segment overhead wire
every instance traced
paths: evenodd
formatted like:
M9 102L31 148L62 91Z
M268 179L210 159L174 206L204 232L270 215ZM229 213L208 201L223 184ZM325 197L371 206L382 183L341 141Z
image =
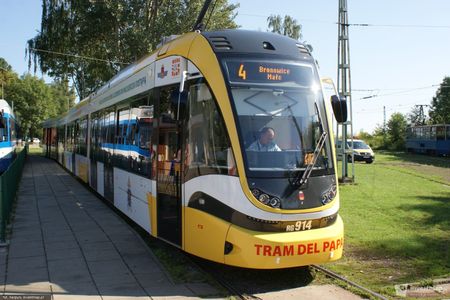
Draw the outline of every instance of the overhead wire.
M448 87L446 86L442 86L438 84L436 84L429 86L421 87L406 89L396 92L389 93L383 94L379 94L371 95L363 97L354 100L363 100L380 97L396 95L406 95L414 91L428 89L438 87ZM366 90L366 92L371 91L376 91L376 89L372 90ZM365 91L363 90L358 90L361 91ZM394 90L396 89L391 89Z
M86 56L79 55L75 54L64 53L55 51L48 50L35 48L29 48L29 50L32 50L37 52L41 52L58 55L73 57L83 59L96 61L109 63L125 65L131 64L127 62L114 61L102 59Z
M309 22L324 23L338 25L345 25L355 27L373 27L406 28L420 28L441 29L450 29L450 25L440 25L418 24L383 24L361 23L342 23L316 19L298 19L298 21ZM238 13L238 15L256 17L261 17L268 18L271 16L265 15L256 14L248 13Z

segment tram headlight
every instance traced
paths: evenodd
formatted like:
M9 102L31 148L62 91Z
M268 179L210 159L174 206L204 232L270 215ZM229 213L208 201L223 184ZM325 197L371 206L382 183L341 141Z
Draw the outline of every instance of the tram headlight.
M260 202L263 204L273 208L280 208L281 206L281 202L280 198L276 197L275 197L260 190L256 188L252 188L251 191L252 195Z
M281 200L279 198L275 197L274 197L270 200L270 204L269 202L270 206L272 206L274 208L280 208L281 202Z
M337 191L337 187L334 183L328 190L323 193L322 194L321 200L324 205L330 202L336 197Z
M258 189L255 188L251 190L252 193L255 198L259 199L259 197L261 193Z
M267 205L268 204L269 204L270 199L269 195L263 193L259 196L258 200L262 203Z

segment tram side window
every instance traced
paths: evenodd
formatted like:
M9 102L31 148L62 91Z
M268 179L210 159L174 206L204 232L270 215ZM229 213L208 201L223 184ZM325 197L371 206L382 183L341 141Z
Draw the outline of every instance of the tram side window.
M58 129L58 134L57 132L58 138L58 152L63 151L59 149L62 149L65 142L65 130L64 126L59 126Z
M436 136L437 140L444 140L445 138L445 126L439 126L437 127L436 128Z
M110 144L109 145L109 148L112 148L114 143L115 131L115 112L110 110L114 110L114 108L109 108L105 117L106 137L106 143Z
M109 108L102 110L103 117L101 134L101 152L103 157L103 161L105 161L112 156L114 147L115 129L115 107L109 107Z
M7 119L3 117L0 117L0 138L1 138L0 142L5 141L9 140L8 139L7 121Z
M126 139L129 122L130 110L128 106L127 107L120 109L117 114L118 116L116 128L117 128L117 134L116 132L115 142L114 161L114 165L123 169L128 169L128 164L129 146L127 143Z
M2 115L4 114L0 112L0 142L5 141L7 141L8 136L7 125L7 118L6 118Z
M91 127L90 144L91 149L90 154L90 158L97 161L98 160L99 142L99 125L98 127L99 121L99 112L96 112L91 114L89 125Z
M127 142L130 146L130 158L130 171L147 177L151 176L151 142L153 130L153 105L149 106L150 102L153 104L152 98L146 95L146 96L131 103L130 110L130 116L129 129L127 135Z
M105 120L105 112L103 109L102 111L98 111L95 115L95 121L94 126L96 126L95 135L95 140L96 144L94 147L93 154L95 155L95 159L100 162L104 162L104 146L106 134L106 128L104 124Z
M65 137L65 141L63 147L64 145L64 151L69 151L69 141L70 139L69 134L70 130L70 126L71 125L67 124L66 123L65 128L66 126L64 134Z
M74 123L69 123L71 124L67 125L67 138L66 151L71 152L75 151L74 150L74 139L73 141L74 135Z
M78 139L80 128L79 120L78 120L74 122L74 127L73 144L73 152L78 153L79 151L78 143Z
M16 141L16 134L15 123L13 119L9 119L10 134L9 139L11 141Z
M87 155L87 118L85 117L77 121L76 132L76 153L85 156Z
M186 163L189 167L191 176L196 176L191 172L199 169L197 176L204 174L218 173L225 174L233 174L229 171L234 168L234 158L231 149L231 145L223 119L216 105L215 100L208 87L205 83L191 85L189 92L187 113L188 117L187 123L188 131L187 135L188 139L188 143L186 151Z

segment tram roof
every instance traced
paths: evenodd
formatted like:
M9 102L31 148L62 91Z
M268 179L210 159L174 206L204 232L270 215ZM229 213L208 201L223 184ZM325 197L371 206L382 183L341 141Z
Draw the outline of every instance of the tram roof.
M249 53L253 54L270 55L287 56L303 60L313 60L309 51L301 42L285 36L269 32L242 30L240 29L236 30L231 29L227 30L204 32L202 34L209 42L216 53L224 54L228 53L239 54Z

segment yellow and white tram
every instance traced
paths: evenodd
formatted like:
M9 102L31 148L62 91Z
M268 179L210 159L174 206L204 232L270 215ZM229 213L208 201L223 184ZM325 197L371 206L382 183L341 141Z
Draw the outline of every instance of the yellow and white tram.
M333 261L341 258L343 246L343 222L338 214L339 204L333 136L331 132L330 102L323 99L321 84L313 58L305 47L292 39L271 33L239 30L225 30L213 32L195 32L184 34L162 45L156 52L128 67L62 117L44 123L44 132L47 154L88 184L107 200L151 234L197 256L224 264L252 268L283 268ZM339 99L334 96L335 103L339 114Z

